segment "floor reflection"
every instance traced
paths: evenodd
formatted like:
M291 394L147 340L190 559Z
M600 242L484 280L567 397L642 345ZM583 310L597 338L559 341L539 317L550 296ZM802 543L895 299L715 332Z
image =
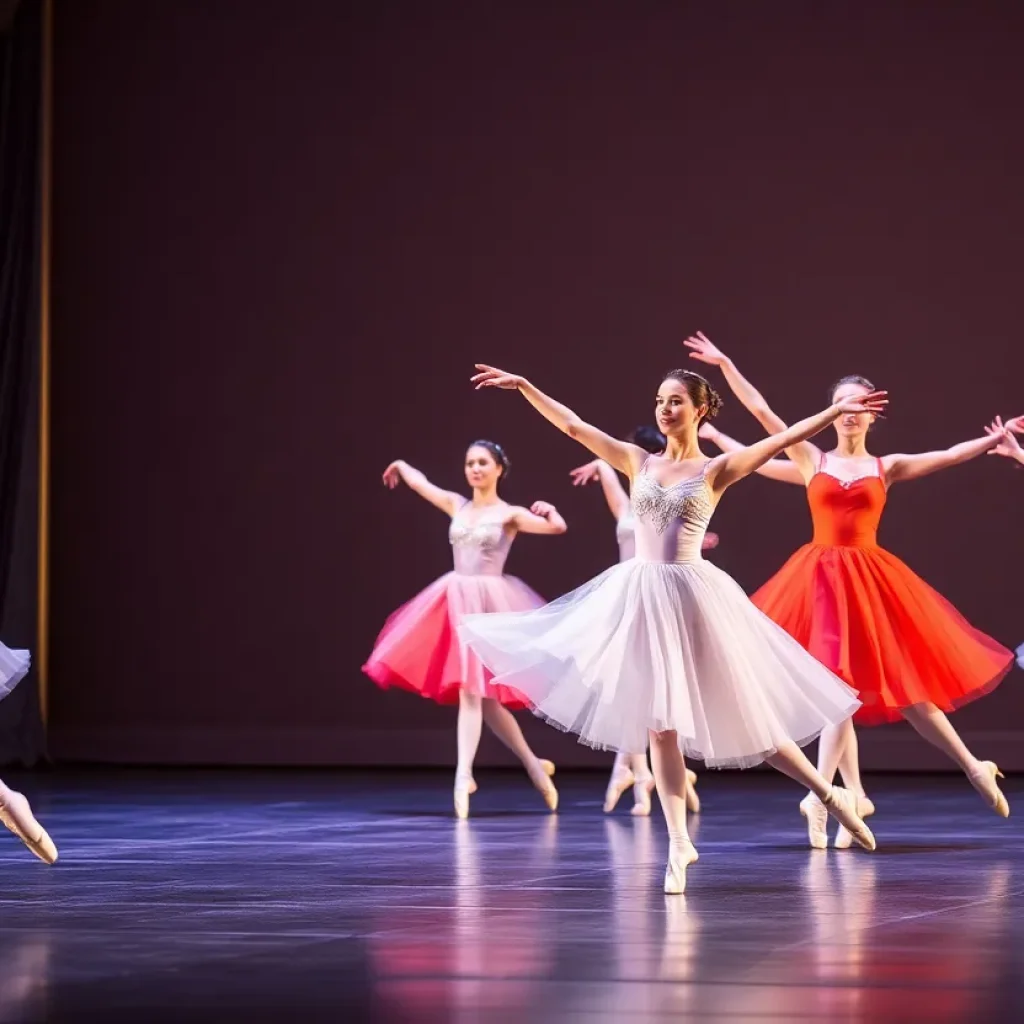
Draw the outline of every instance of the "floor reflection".
M51 978L52 940L48 935L30 935L23 939L10 938L0 942L0 1020L3 1024L35 1018L42 1018L45 1014Z

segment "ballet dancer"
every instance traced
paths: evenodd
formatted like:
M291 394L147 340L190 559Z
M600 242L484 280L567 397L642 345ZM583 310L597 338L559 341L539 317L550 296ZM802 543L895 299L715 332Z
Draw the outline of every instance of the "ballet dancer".
M453 796L455 812L460 819L468 817L470 797L477 789L472 770L484 723L518 757L551 811L557 810L558 793L550 778L555 769L551 762L536 757L509 708L526 707L522 697L509 688L493 682L490 673L459 640L455 627L467 612L487 613L532 609L545 603L526 583L502 572L511 546L518 533L553 535L565 533L567 524L552 504L538 501L528 509L507 504L498 495L498 484L508 476L511 464L502 446L482 439L471 444L465 455L465 476L473 496L469 499L431 483L424 474L400 459L390 464L382 475L385 485L393 490L400 482L450 517L449 538L454 554L454 570L442 576L388 618L362 671L383 688L401 687L442 704L458 704L457 737L457 764Z
M634 522L628 494L623 487L615 470L600 458L573 469L570 473L574 486L582 486L595 480L600 481L606 502L615 522L620 562L633 559L635 551ZM605 796L603 811L611 814L625 790L633 787L634 803L631 813L635 816L649 816L651 809L651 794L655 785L645 751L642 755L617 752ZM626 439L653 455L664 451L666 439L655 427L639 425ZM690 813L700 813L700 800L696 790L697 774L687 767L686 803ZM703 546L705 550L718 546L718 535L709 531L705 535Z
M844 400L780 433L740 451L707 459L700 451L697 432L701 421L718 410L721 400L704 378L690 371L672 370L659 384L655 404L657 422L668 442L660 457L602 432L519 376L481 363L472 379L476 387L519 391L546 419L630 479L637 557L612 567L578 589L539 609L516 615L473 615L463 618L460 633L500 682L526 695L536 713L595 747L640 754L649 744L656 785L670 840L663 890L671 895L684 892L687 866L698 859L687 829L684 753L703 759L709 767L747 767L764 761L811 789L866 849L874 849L874 837L854 809L849 794L823 780L799 748L827 727L848 718L859 705L853 690L820 664L783 630L755 608L731 577L702 557L701 544L715 508L725 489L783 450L823 429L841 415L880 411L886 402L882 393Z
M19 792L12 790L0 779L0 822L18 838L39 859L51 865L58 859L57 849L46 831L35 818L27 798ZM0 643L0 700L4 699L27 674L30 666L30 653L25 650L12 650Z
M788 459L762 465L761 473L806 487L815 534L751 599L820 661L856 689L862 703L854 718L833 723L820 734L818 772L830 782L839 769L845 786L856 795L858 812L865 818L875 810L862 785L854 723L871 726L905 718L921 736L957 763L991 810L1006 818L1010 807L996 780L1001 774L995 762L977 760L950 723L947 713L993 690L1013 664L1012 652L971 626L953 606L877 542L877 530L891 487L971 460L996 447L1007 434L1004 428L941 451L877 458L869 454L866 441L877 411L848 412L834 422L837 445L826 453L806 439L787 448ZM692 358L721 369L733 393L770 434L777 434L787 426L717 346L700 333L685 340ZM827 847L827 818L818 796L811 791L801 802L800 811L806 820L810 845L818 850ZM865 377L847 376L828 391L834 402L854 401L876 390ZM704 433L726 451L740 445L711 428ZM840 828L835 846L848 848L851 837Z

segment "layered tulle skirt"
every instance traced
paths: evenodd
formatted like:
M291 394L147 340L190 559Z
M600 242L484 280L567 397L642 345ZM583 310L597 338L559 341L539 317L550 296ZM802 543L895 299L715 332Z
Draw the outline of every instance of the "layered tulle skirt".
M0 700L7 696L27 674L31 665L30 652L26 650L10 649L0 643Z
M748 767L763 760L791 740L803 745L816 737L825 726L847 719L858 705L854 692L762 613L727 574L709 562L662 563L631 560L611 568L582 587L537 610L516 614L467 616L459 633L495 676L495 682L526 696L537 714L594 747L641 754L646 748L649 730L676 730L684 753L718 767Z
M867 726L897 720L902 708L928 701L948 712L994 689L1013 665L1013 653L974 627L946 600L896 557L879 547L846 547L809 544L798 550L772 579L753 595L752 601L813 655L857 690L862 704L854 720Z
M497 684L479 659L459 638L457 626L466 614L485 615L534 609L544 604L543 599L517 577L503 575L468 575L451 572L435 581L388 618L363 669L382 688L397 687L411 691L442 704L457 703L462 689L484 697L493 698L512 708L526 707L524 698L508 686Z

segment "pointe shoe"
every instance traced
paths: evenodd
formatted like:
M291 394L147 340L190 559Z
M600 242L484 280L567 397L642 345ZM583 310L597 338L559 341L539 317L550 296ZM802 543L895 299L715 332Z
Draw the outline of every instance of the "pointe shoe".
M689 812L695 814L699 813L701 807L700 798L696 791L697 773L688 768L686 771L686 789L685 793L686 807Z
M457 776L453 793L455 816L460 819L467 819L469 811L469 797L477 791L477 785L472 777L461 778Z
M689 865L695 863L699 859L697 851L692 842L687 841L681 850L670 848L669 860L666 869L664 881L664 892L668 895L681 895L685 893L686 881L686 870Z
M558 791L550 780L555 772L555 765L549 761L538 759L538 764L541 770L542 774L539 780L531 775L531 780L536 788L542 795L549 810L553 812L557 810L559 800Z
M622 771L613 771L607 786L603 808L604 813L612 813L623 793L636 784L633 772L628 768Z
M46 863L51 865L57 861L58 855L57 849L46 831L33 816L28 800L22 794L9 790L6 802L0 805L0 822L24 843L33 854Z
M549 810L553 812L557 811L559 800L559 795L557 790L553 783L549 779L545 779L545 785L536 787L541 794Z
M824 805L816 795L809 793L800 803L799 807L801 815L806 819L809 845L814 849L827 849L828 842L827 829L827 823L828 813Z
M631 815L638 817L648 817L651 812L651 795L655 787L655 781L653 775L648 774L645 778L638 779L633 785L634 797L634 805L631 810Z
M875 806L869 797L865 795L857 795L855 802L855 808L858 815L864 820L875 813ZM837 849L847 849L853 844L853 836L844 826L840 825L833 845Z
M990 761L978 762L978 769L967 773L969 780L974 787L985 799L989 807L1002 817L1009 818L1010 811L1008 802L995 779L1004 777L996 764Z
M853 840L866 850L873 851L876 847L875 839L870 829L856 811L852 794L842 787L833 786L828 796L822 803L828 813L832 816L851 833Z

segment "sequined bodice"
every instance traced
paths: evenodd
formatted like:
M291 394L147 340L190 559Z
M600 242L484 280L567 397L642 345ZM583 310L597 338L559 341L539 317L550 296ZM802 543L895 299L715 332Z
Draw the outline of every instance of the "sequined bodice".
M502 575L514 535L504 529L506 506L502 505L492 509L477 510L473 521L468 521L467 510L472 507L467 503L453 516L449 531L449 539L453 549L454 569L456 573L467 575Z
M877 474L844 481L826 471L824 457L818 472L812 478L806 490L814 529L813 543L830 546L859 547L877 547L877 531L886 501L886 489L881 476L881 464L877 468Z
M616 523L616 538L619 548L619 562L627 561L633 558L635 554L635 522L632 510L628 510Z
M631 505L635 519L636 556L639 560L662 562L688 562L702 559L702 544L714 511L715 500L703 472L669 486L662 486L647 473L647 463L633 480Z

